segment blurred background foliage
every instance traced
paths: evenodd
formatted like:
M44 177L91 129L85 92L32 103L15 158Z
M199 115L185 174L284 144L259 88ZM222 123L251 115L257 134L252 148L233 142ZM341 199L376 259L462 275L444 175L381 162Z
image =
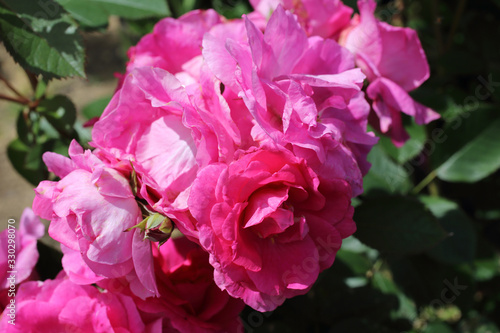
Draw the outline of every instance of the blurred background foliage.
M368 156L373 165L365 180L365 193L353 201L358 232L345 241L332 268L321 274L317 283L308 294L289 300L274 312L261 314L248 308L241 314L247 332L493 332L500 332L500 116L500 0L390 0L378 2L378 18L393 25L408 26L417 30L431 66L431 77L422 87L412 93L413 97L441 114L443 118L424 127L416 126L410 118L405 119L405 125L412 138L399 150L387 138L383 138ZM195 8L213 8L228 18L237 18L251 10L249 3L241 0L185 1L146 0L140 1L44 0L40 1L0 0L0 36L5 47L29 78L30 88L20 93L2 73L0 99L12 102L17 138L8 144L7 153L13 167L32 185L51 177L40 158L44 151L66 154L70 140L75 139L85 146L90 139L90 128L82 125L99 116L111 97L112 89L107 89L106 95L91 100L87 95L76 107L64 89L51 89L62 78L81 77L91 86L113 78L113 73L124 71L127 51L164 16L177 17ZM51 273L49 256L57 257L43 246L41 269ZM344 1L355 9L355 1Z

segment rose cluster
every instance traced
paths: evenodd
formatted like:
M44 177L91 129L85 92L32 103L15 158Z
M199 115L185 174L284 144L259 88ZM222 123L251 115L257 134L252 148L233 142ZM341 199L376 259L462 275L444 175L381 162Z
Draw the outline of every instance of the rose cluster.
M375 0L358 0L359 16L339 0L253 0L254 12L231 21L211 10L190 12L177 19L164 18L127 53L130 59L113 98L94 125L90 151L72 142L68 158L54 153L44 154L45 165L61 180L41 182L37 188L33 209L38 216L50 220L49 235L62 244L64 271L54 281L29 282L19 292L21 314L37 311L36 325L95 325L87 330L150 331L217 332L242 330L238 315L245 304L259 311L272 311L290 297L307 293L322 271L332 266L343 239L356 232L351 199L363 192L363 177L371 167L366 157L378 138L367 130L368 123L381 134L390 136L397 147L409 139L402 123L402 112L415 118L416 124L424 124L438 117L435 112L413 100L408 93L429 78L429 67L415 30L391 26L375 18ZM117 313L126 314L128 327L118 326ZM83 308L76 312L71 302Z

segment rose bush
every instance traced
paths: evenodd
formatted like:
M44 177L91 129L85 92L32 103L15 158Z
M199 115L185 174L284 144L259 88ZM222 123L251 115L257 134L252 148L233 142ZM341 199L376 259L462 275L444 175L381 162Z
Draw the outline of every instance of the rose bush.
M69 146L69 158L49 151L42 156L48 170L60 179L41 181L35 190L34 213L51 221L48 234L61 244L63 271L55 280L22 283L18 295L18 316L24 325L10 330L41 330L126 331L235 332L244 329L239 315L245 304L260 312L273 311L287 299L310 292L321 273L332 265L344 240L356 231L352 199L363 205L363 181L373 162L378 172L385 167L399 168L376 154L367 157L378 140L374 132L389 136L398 148L408 139L401 112L411 116L420 126L440 117L436 112L412 99L409 93L429 78L429 65L415 30L391 26L376 19L374 0L358 0L359 15L340 1L306 0L302 1L254 0L254 12L230 21L212 9L191 11L178 18L164 18L127 53L129 60L113 96L98 119L92 118L92 136L85 151L75 140ZM21 230L32 260L20 261L24 281L36 261L33 245L40 233L37 226L33 236L26 228ZM57 133L67 129L52 118L68 110L54 112L41 109L44 116ZM50 103L42 99L29 106L49 108ZM379 273L373 264L364 280ZM119 324L119 313L125 314L124 324ZM30 109L25 118L36 118ZM341 279L344 286L353 281Z

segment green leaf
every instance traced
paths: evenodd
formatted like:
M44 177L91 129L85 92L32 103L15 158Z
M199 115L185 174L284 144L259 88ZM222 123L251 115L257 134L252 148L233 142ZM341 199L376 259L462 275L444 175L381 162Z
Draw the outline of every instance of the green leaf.
M81 111L84 116L89 120L93 118L101 116L101 115L106 107L109 103L111 99L112 96L108 96L101 98L94 101L86 105Z
M483 132L486 127L498 118L498 111L497 107L483 103L474 111L460 112L453 117L447 120L445 126L442 130L436 128L431 135L429 143L430 144L428 154L430 155L433 168L436 169L451 157L455 153L461 149Z
M415 302L417 309L428 306L444 308L452 304L458 306L463 313L469 310L473 304L473 298L475 294L475 280L466 272L459 270L452 266L444 265L430 258L426 255L414 255L416 256L392 257L388 258L388 262L391 270L393 279L398 286L403 292Z
M387 191L391 193L407 193L411 188L411 184L406 170L392 161L390 157L376 144L368 156L368 161L372 163L372 166L370 170L363 180L365 193L378 189Z
M195 9L196 4L197 0L188 0L186 1L169 1L173 11L177 17L178 17L194 9Z
M48 84L47 80L43 77L41 77L38 79L38 83L36 87L35 95L35 99L40 99L45 94L47 87Z
M367 198L355 211L354 219L357 224L357 231L354 236L367 245L382 252L402 255L421 252L430 248L446 237L446 234L439 224L436 218L427 210L423 204L411 198L398 196L387 196L385 197L377 197Z
M225 0L212 0L212 7L220 14L225 17L229 19L239 19L244 14L246 14L252 11L252 7L249 5L248 1L238 0L233 0L229 1Z
M163 17L171 15L169 9L165 0L143 0L139 1L129 0L55 0L67 11L72 14L75 19L87 26L94 27L107 25L109 15L116 15L124 18L133 19L139 19L149 17Z
M53 78L78 76L85 77L83 41L75 24L71 23L69 17L57 15L54 19L45 19L44 11L34 12L40 16L29 16L30 12L17 14L4 8L0 7L0 36L7 50L22 67L36 74L41 74L48 79ZM24 10L25 6L18 9Z
M17 135L19 139L20 140L27 145L29 145L33 140L33 135L30 133L28 125L25 118L24 110L20 110L18 114L18 116L16 122Z
M92 140L91 133L91 129L87 127L83 127L83 126L80 121L76 121L74 127L74 129L78 137L78 141L81 145L85 145Z
M476 240L476 233L468 216L462 212L457 204L444 198L425 196L419 198L431 211L438 219L441 225L451 236L427 252L431 257L441 262L448 264L459 264L473 261L475 256Z
M357 276L365 276L367 271L371 269L372 265L371 261L365 256L361 254L346 250L340 249L335 257L345 263L345 265L349 267L353 274Z
M496 276L500 275L500 257L496 254L493 258L479 259L474 262L474 269L473 273L476 280L479 281L486 281L491 279Z
M32 184L36 186L41 181L46 179L48 175L45 165L42 162L41 156L44 151L39 145L31 148L24 143L20 139L16 139L11 142L7 148L7 154L12 165L16 171Z
M44 168L44 164L42 158L42 156L45 151L43 146L41 145L35 145L29 149L25 158L24 164L24 168L28 170L31 170L36 171Z
M391 318L405 318L411 321L417 318L417 310L414 302L403 293L393 280L391 275L389 271L378 271L373 274L372 281L372 285L384 293L389 294L393 294L398 297L399 303L399 308L391 313Z
M57 95L49 99L46 99L41 102L37 108L37 111L48 120L49 123L53 126L59 131L64 133L68 136L71 136L76 119L76 108L72 102L69 98L63 95Z
M381 324L376 322L365 318L346 318L332 326L330 332L352 332L375 333L400 333L396 330L391 329Z
M390 138L385 136L382 136L379 141L382 146L386 152L400 164L404 163L418 155L422 150L427 137L426 135L425 126L418 125L413 122L410 126L404 126L410 137L410 139L400 148L395 147Z
M478 181L488 176L500 168L500 119L497 119L475 138L454 154L437 169L437 175L440 179L451 182L468 182L470 183Z

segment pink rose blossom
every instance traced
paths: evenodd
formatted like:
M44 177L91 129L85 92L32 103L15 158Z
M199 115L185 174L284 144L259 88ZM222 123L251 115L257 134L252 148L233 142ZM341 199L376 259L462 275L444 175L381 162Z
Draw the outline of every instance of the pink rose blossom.
M36 194L33 206L34 212L43 218L50 220L49 235L70 249L79 252L83 261L97 276L114 277L137 274L140 282L149 295L157 293L152 270L142 270L145 263L152 262L151 245L149 241L142 241L138 228L128 232L123 232L142 221L142 214L136 202L127 178L115 169L109 167L88 150L84 151L74 140L69 149L70 159L54 153L47 153L42 156L49 169L62 179L57 182L43 180L35 190Z
M362 69L370 83L368 90L369 97L375 100L373 106L375 112L379 119L379 124L373 124L384 133L389 133L396 145L400 146L408 139L408 135L403 128L399 111L415 117L418 124L425 124L440 117L436 112L413 101L407 93L421 85L429 76L429 68L426 57L415 29L396 27L377 20L374 15L376 4L374 0L359 0L358 5L360 12L360 18L354 20L354 26L348 29L342 39L342 44L356 56L356 65Z
M61 273L55 280L37 281L27 282L21 285L16 297L15 325L7 323L10 319L8 309L4 310L0 323L0 331L7 333L18 333L74 332L78 333L105 332L136 333L151 332L160 333L160 330L152 330L153 325L146 327L131 297L103 292L92 286L83 286L74 284Z
M151 314L152 318L164 318L173 327L181 332L235 332L244 330L238 314L243 310L244 304L241 300L230 297L225 291L221 291L213 279L213 270L208 261L208 255L200 246L184 237L169 240L158 249L153 249L156 275L160 297L151 297L144 300L134 297L139 309L145 313ZM101 285L105 287L120 284L116 281L102 281Z
M359 69L354 69L354 58L349 52L332 40L326 40L316 36L308 39L305 33L291 13L278 6L270 20L263 35L250 20L245 20L247 39L236 39L224 38L225 34L218 32L222 28L216 27L205 35L203 54L209 67L222 82L241 97L253 118L252 138L262 146L272 146L277 144L289 148L297 155L308 159L308 163L321 178L333 177L346 179L350 182L354 195L362 194L362 175L360 165L365 173L368 168L366 154L377 140L373 135L366 133L367 112L358 112L357 115L343 116L341 112L329 112L329 107L349 113L356 103L358 109L367 109L368 105L361 98L351 104L351 100L359 95L364 76ZM323 167L326 161L334 161L337 170L333 173ZM233 113L233 118L238 119L238 110L243 118L249 112L241 108ZM346 134L350 132L357 133L356 137ZM222 47L226 47L227 53L221 52ZM353 122L348 119L358 119Z
M145 35L136 46L130 48L128 52L128 56L130 60L127 65L127 73L132 72L134 68L147 67L156 67L164 69L173 74L182 82L186 84L194 82L198 77L198 71L201 60L201 46L203 35L213 26L221 23L221 17L214 10L210 9L205 11L197 10L187 13L177 19L171 18L166 18L157 23L154 28L152 33Z
M385 78L378 78L369 85L367 91L368 96L372 101L372 106L378 118L378 122L373 125L383 133L387 133L391 138L393 143L400 148L409 138L407 133L402 124L401 112L414 117L417 124L422 125L426 124L440 117L440 116L431 109L413 100L409 94L394 82Z
M307 293L321 271L331 266L343 239L353 233L356 228L352 219L353 209L350 204L351 192L349 184L340 178L320 182L317 176L307 165L305 160L295 157L290 151L281 149L273 151L255 149L247 153L242 153L238 159L229 164L213 164L202 169L194 183L189 199L190 210L198 222L201 246L210 253L210 262L215 269L215 281L220 288L227 290L230 295L241 298L249 305L260 311L272 311L287 298Z
M16 286L25 281L30 279L34 273L34 269L39 257L37 246L37 240L41 238L45 232L45 228L39 219L30 208L25 208L18 223L6 225L12 226L4 230L0 234L0 297L0 309L3 309L6 304L10 302L9 291L12 285ZM16 272L13 274L7 273L10 271Z
M159 68L144 67L135 70L127 76L122 87L115 95L99 120L94 127L92 144L97 147L99 153L126 164L132 164L139 178L139 196L147 201L151 208L175 219L180 230L188 235L193 229L187 210L187 197L192 183L200 166L213 162L231 160L235 147L240 140L238 130L230 119L230 109L220 93L220 85L206 69L200 69L200 82L185 87L171 74Z
M184 125L182 117L186 107L190 107L189 98L183 86L174 76L163 70L145 67L137 69L127 76L122 87L115 95L94 127L92 134L92 143L101 154L110 155L118 161L125 161L128 165L132 164L140 179L141 187L139 193L153 208L159 210L164 207L170 211L181 211L186 209L183 192L187 190L195 177L198 167L196 161L196 145L189 128Z
M298 21L309 36L320 36L324 38L336 38L341 30L348 25L353 11L351 8L345 5L339 0L262 0L252 0L251 3L255 10L268 19L280 3L283 8L292 12L298 17Z

